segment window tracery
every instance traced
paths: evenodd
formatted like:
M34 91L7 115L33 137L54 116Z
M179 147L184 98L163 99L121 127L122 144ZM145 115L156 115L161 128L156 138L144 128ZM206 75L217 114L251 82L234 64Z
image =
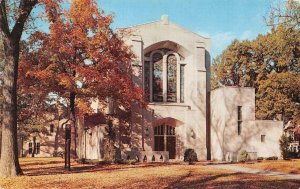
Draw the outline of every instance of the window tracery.
M183 59L183 57L169 49L164 48L157 50L145 54L144 67L144 88L146 96L146 100L153 102L177 102L183 103L184 87L183 79L184 75L184 65L180 63Z

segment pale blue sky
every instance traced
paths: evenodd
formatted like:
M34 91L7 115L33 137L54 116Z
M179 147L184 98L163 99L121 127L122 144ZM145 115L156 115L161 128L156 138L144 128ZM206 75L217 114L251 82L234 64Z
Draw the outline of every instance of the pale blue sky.
M222 52L233 39L253 39L260 33L266 33L270 28L266 26L263 17L268 15L274 0L98 0L100 7L107 13L113 13L115 16L113 27L125 27L149 22L159 20L161 15L165 14L169 15L169 19L173 22L201 35L212 38L212 55L213 57Z

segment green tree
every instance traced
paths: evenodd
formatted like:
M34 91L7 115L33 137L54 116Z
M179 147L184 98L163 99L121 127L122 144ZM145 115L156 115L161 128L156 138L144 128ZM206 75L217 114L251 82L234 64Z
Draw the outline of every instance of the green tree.
M288 137L284 134L283 134L280 139L279 141L280 145L281 154L283 158L283 159L287 159L288 157L288 153L289 143L290 141Z
M233 41L231 45L218 57L213 66L213 84L219 84L227 86L231 86L254 87L256 90L256 117L260 119L272 119L277 115L275 114L284 113L286 120L293 120L298 123L300 123L299 107L300 99L300 65L299 61L300 55L300 34L298 29L280 25L272 29L271 32L265 35L260 35L255 39L251 41Z

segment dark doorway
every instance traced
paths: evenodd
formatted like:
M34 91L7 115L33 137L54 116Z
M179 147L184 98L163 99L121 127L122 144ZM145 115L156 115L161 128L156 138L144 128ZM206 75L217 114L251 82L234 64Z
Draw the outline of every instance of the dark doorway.
M167 144L166 148L167 146L167 151L169 151L169 159L175 159L176 151L176 137L174 136L167 136Z

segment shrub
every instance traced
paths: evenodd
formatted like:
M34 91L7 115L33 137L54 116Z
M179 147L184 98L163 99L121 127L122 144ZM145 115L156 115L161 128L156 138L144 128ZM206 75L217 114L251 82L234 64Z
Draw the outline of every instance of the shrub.
M293 158L291 159L298 158L299 158L299 153L297 152L288 152L288 158Z
M81 159L77 159L76 162L80 164L86 164L87 162L85 158L79 158Z
M243 151L240 151L237 158L238 162L246 162L248 159L248 152L245 150L241 150Z
M65 152L63 151L57 151L59 152L56 151L53 153L53 157L59 157L64 158L65 154Z
M119 164L124 164L133 165L139 162L137 159L133 159L127 158L129 159L118 159L120 160L116 159L114 163Z
M258 157L257 160L260 161L265 159L262 157Z
M187 162L191 163L197 161L198 161L196 151L195 153L194 149L189 149L191 148L187 149L186 148L184 155L184 161Z
M279 141L280 145L281 154L283 158L283 159L287 159L289 154L288 147L289 149L289 143L290 141L288 137L284 134L283 134L280 139Z
M128 159L130 160L126 160L125 163L129 165L132 165L137 163L137 160L133 159Z
M278 157L276 156L273 156L266 158L266 160L278 160Z
M116 158L116 150L114 146L114 142L110 140L104 140L104 161L109 162L114 162Z

